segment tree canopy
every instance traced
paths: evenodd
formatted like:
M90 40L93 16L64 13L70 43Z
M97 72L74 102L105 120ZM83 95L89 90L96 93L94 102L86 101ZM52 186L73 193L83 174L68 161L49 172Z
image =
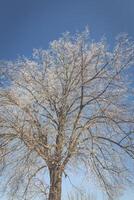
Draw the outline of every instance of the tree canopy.
M98 182L101 187L106 193L109 199L115 199L115 196L122 186L133 181L133 166L130 165L134 158L134 103L132 85L130 77L132 68L134 64L134 42L126 35L121 35L116 39L116 43L113 49L109 48L105 38L98 42L91 40L88 30L71 36L69 33L64 34L59 40L52 41L48 50L39 49L35 49L31 58L22 57L13 62L11 61L1 65L1 76L4 81L0 83L0 152L1 156L0 161L1 172L3 176L1 187L10 193L9 199L32 199L41 192L40 198L49 198L49 200L61 200L61 190L62 176L68 174L68 170L72 167L82 166L82 168L87 170L93 180ZM50 181L50 185L46 185L44 178L44 171L49 172Z

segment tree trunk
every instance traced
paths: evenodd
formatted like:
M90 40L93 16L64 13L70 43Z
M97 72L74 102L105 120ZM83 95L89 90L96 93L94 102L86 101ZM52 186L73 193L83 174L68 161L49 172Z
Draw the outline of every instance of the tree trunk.
M59 170L56 168L52 169L50 169L50 185L49 196L48 200L61 200L61 190L62 178L62 174L61 170Z

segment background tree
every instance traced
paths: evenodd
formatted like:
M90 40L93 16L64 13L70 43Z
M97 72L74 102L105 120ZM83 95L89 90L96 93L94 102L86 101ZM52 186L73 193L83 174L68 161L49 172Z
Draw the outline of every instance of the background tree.
M73 191L74 192L68 195L68 200L96 200L96 199L93 195L85 193L84 193Z
M132 182L133 166L130 162L134 160L134 107L132 93L132 88L129 75L131 71L129 67L134 65L134 42L125 35L117 37L115 46L112 51L108 49L105 38L99 42L92 41L89 36L88 29L84 32L71 37L68 33L58 40L51 43L50 47L47 51L40 49L34 51L32 58L20 58L14 62L8 62L5 66L1 65L1 72L3 79L7 81L0 89L0 136L1 168L3 177L2 182L10 196L11 199L32 199L36 193L39 197L38 188L43 196L51 200L61 200L61 188L63 174L67 175L69 168L75 166L81 166L90 174L94 181L98 181L103 190L106 192L109 199L115 199L114 195L124 184ZM47 171L50 178L50 183L48 187L44 181L44 173Z

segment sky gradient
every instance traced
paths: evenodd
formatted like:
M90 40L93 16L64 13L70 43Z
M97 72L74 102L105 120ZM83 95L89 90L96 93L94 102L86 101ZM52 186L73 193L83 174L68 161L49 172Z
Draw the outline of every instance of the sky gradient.
M120 33L126 32L134 39L134 0L0 0L0 60L13 60L22 55L27 56L32 56L32 48L43 48L47 49L50 41L54 40L59 38L63 32L68 31L74 34L77 30L81 31L84 30L85 26L89 26L91 33L91 37L98 40L104 36L107 38L109 44L112 46L114 42L114 38ZM123 197L120 198L120 200L134 200L134 194L131 190L127 189ZM98 196L97 200L101 200Z
M0 59L15 59L20 55L31 56L33 48L47 48L49 43L49 42L60 37L62 32L69 31L73 33L77 30L83 30L87 24L91 31L91 36L94 38L99 40L104 35L108 38L108 42L111 43L113 42L116 35L123 32L127 32L130 36L134 37L134 30L133 26L134 12L133 10L134 6L134 0L0 0Z

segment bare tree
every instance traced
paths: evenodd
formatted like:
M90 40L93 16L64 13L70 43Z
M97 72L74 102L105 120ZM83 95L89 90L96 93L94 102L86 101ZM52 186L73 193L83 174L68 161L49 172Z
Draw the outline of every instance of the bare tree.
M68 200L96 200L96 199L93 195L85 193L74 192L68 195Z
M111 50L108 49L105 38L99 42L94 42L90 38L87 30L79 34L79 33L72 37L68 33L58 40L51 43L50 48L46 51L41 49L35 50L31 59L21 58L14 62L8 62L5 66L1 65L1 72L3 80L7 80L8 84L1 84L0 93L0 135L1 171L3 176L2 181L11 199L32 199L39 189L41 194L40 198L47 198L50 200L61 200L61 195L62 179L63 175L67 176L69 168L74 166L80 166L92 175L94 181L98 181L103 190L107 193L109 199L115 199L114 194L126 183L133 182L132 173L133 171L130 163L134 158L134 107L132 93L132 88L129 75L131 71L130 67L134 65L134 43L127 35L119 36L116 41L115 47ZM44 173L50 177L50 182L49 187L45 181L45 177Z

